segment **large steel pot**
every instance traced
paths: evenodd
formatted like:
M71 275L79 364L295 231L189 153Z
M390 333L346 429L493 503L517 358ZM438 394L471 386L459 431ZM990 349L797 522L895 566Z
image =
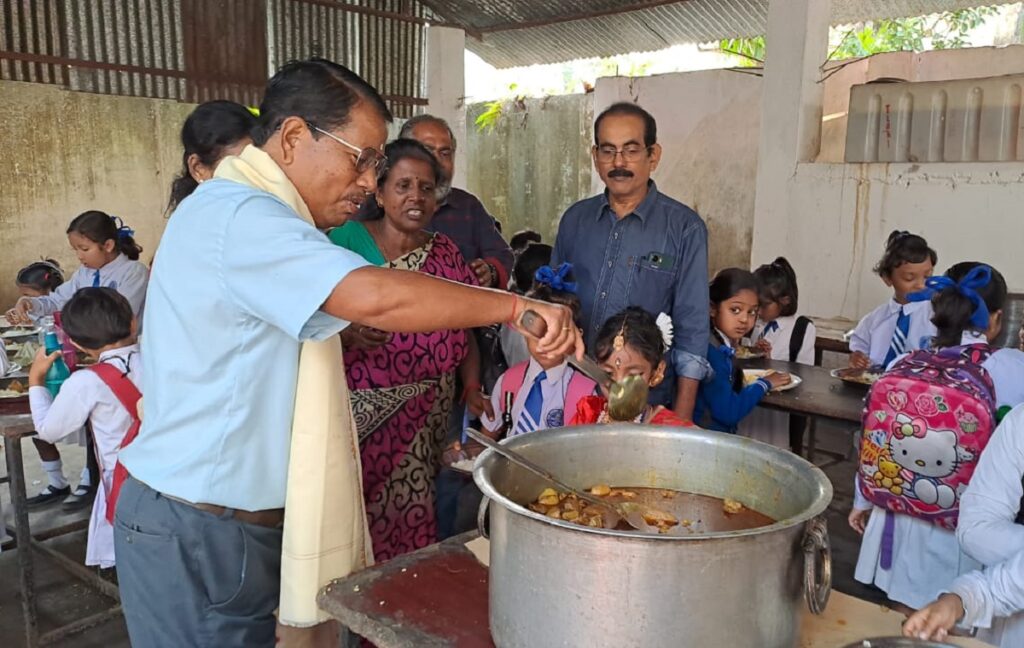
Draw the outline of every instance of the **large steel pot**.
M481 527L490 502L490 622L493 639L499 648L710 646L765 648L795 646L803 598L818 613L827 602L831 579L829 544L822 513L832 498L832 486L821 470L792 453L741 437L708 431L623 424L553 429L512 438L505 443L576 487L587 487L599 482L619 486L667 488L720 497L731 497L779 521L773 525L750 530L677 537L581 527L532 512L525 507L548 484L488 450L477 461L473 477L485 496L480 511Z

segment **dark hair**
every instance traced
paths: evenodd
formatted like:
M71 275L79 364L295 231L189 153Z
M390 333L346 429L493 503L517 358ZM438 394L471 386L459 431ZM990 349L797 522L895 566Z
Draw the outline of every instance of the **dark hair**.
M655 316L638 306L630 306L607 320L599 330L595 345L595 356L598 361L606 361L614 352L614 340L621 333L626 344L637 351L655 367L662 361L667 350Z
M202 164L209 167L214 166L223 156L224 149L247 137L257 122L256 117L245 107L232 101L216 100L201 104L190 114L183 124L180 136L183 148L182 163L182 171L172 183L170 197L167 210L172 211L197 188L198 183L191 175L188 162L191 155L196 155Z
M762 265L753 272L760 286L759 298L763 301L774 302L780 304L780 316L790 316L796 314L798 307L798 287L795 272L788 260L783 257L777 257L772 263ZM782 301L788 297L788 303Z
M761 295L760 286L755 274L740 268L728 268L720 271L709 284L709 301L716 306L733 297L743 290L753 291L757 295ZM742 369L738 363L733 363L733 373L731 377L732 388L737 392L741 391L744 385ZM720 345L727 344L712 323L711 328L711 334L714 340Z
M421 143L413 139L399 138L385 145L384 153L387 160L387 164L378 176L378 187L382 189L390 174L393 167L403 160L408 159L419 160L430 165L434 178L435 186L440 186L444 178L444 173L435 156ZM375 210L369 214L365 220L376 220L384 217L384 207L374 200Z
M618 102L607 108L599 114L594 123L594 131L595 145L600 145L599 136L600 123L608 116L620 115L633 116L638 117L643 120L644 126L644 143L646 147L652 147L657 141L657 128L656 121L650 113L635 103L627 102Z
M907 263L922 263L929 259L934 266L937 262L937 253L928 246L927 242L923 237L904 231L895 230L888 237L885 251L881 259L874 268L874 272L884 278L889 278L894 270Z
M113 288L103 287L86 287L78 290L64 306L61 312L61 324L68 337L83 349L96 350L131 337L131 326L133 315L131 306L127 299Z
M970 321L975 309L975 305L954 286L937 292L932 298L934 313L931 322L938 328L933 344L937 347L959 346L965 330L975 330ZM1004 309L1007 298L1007 287L1004 277L993 267L987 266L991 272L991 278L987 285L975 290L985 303L990 314ZM948 269L944 276L957 282L963 279L970 271L979 266L988 265L975 262L961 262Z
M51 291L61 285L64 281L63 272L58 262L52 259L34 262L19 270L16 276L16 285L28 287L40 291Z
M553 251L552 246L540 243L529 243L523 251L516 256L512 272L513 285L509 289L522 294L532 287L534 275L540 267L550 264Z
M320 58L313 58L305 61L294 61L286 64L269 80L260 107L260 117L252 133L254 144L260 146L265 144L286 118L296 116L313 125L326 130L333 130L347 125L353 108L361 101L365 101L376 110L383 120L390 123L394 119L378 91L356 74L342 65ZM317 139L321 135L313 131L313 137Z
M137 244L133 237L134 232L119 219L97 210L91 210L82 213L71 221L66 231L67 234L76 233L102 246L108 240L113 240L115 244L115 249L132 260L138 260L143 248Z
M518 253L524 250L531 242L538 243L542 243L542 237L538 232L528 229L517 231L509 240L510 247L514 252Z
M532 286L526 293L525 297L568 307L572 311L574 320L578 326L582 308L580 300L575 293L564 290L556 289L548 283L540 281L534 276ZM574 276L571 268L564 278L565 281L574 282Z
M412 132L419 124L433 124L446 129L452 142L452 149L457 149L457 141L452 130L445 119L429 114L423 114L410 117L403 125L399 134L399 138L413 139Z

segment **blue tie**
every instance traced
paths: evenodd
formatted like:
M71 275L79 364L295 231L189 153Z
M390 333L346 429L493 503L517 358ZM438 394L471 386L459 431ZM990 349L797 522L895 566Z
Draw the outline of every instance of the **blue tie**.
M99 270L96 270L94 274L93 283L92 282L92 287L100 287L100 274Z
M889 350L884 362L884 366L887 367L899 356L907 352L910 318L903 307L901 307L896 326L890 346Z
M542 371L535 379L527 396L524 408L516 427L516 434L521 434L535 431L541 427L541 416L543 403L542 384L546 377L546 372Z
M765 326L758 339L763 339L773 332L778 330L779 328L777 321L772 321Z

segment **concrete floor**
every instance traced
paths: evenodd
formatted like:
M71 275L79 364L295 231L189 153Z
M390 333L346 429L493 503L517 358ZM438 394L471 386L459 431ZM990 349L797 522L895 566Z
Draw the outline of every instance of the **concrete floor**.
M859 538L847 526L846 517L851 505L854 464L851 460L825 469L835 488L835 496L827 514L832 545L834 586L839 591L872 601L885 602L881 592L855 582L852 577L859 547ZM38 604L42 632L102 610L110 604L109 600L56 567L51 561L36 556ZM16 551L5 549L0 554L0 642L4 648L21 648L24 644ZM118 618L68 639L56 645L80 648L118 648L129 646L123 619ZM58 505L32 514L30 523L35 533L88 517L88 510L69 515L63 513ZM842 451L850 447L852 426L820 424L817 435L819 448ZM30 442L25 441L24 448L28 490L32 495L45 485L45 476L42 472L35 451ZM49 545L80 561L84 560L85 532L81 531L47 541ZM84 448L62 447L66 476L75 480L84 462ZM10 497L7 485L0 485L0 499L3 503L7 523L11 524ZM825 457L817 457L819 464Z

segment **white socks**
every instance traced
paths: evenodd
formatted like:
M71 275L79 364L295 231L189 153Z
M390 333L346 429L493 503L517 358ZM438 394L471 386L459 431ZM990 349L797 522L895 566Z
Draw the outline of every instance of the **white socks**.
M63 474L62 465L62 460L59 459L54 461L41 461L42 466L47 475L50 487L53 489L62 489L68 487L68 482Z
M89 488L91 484L90 474L88 469L88 465L83 467L79 480L79 488Z

